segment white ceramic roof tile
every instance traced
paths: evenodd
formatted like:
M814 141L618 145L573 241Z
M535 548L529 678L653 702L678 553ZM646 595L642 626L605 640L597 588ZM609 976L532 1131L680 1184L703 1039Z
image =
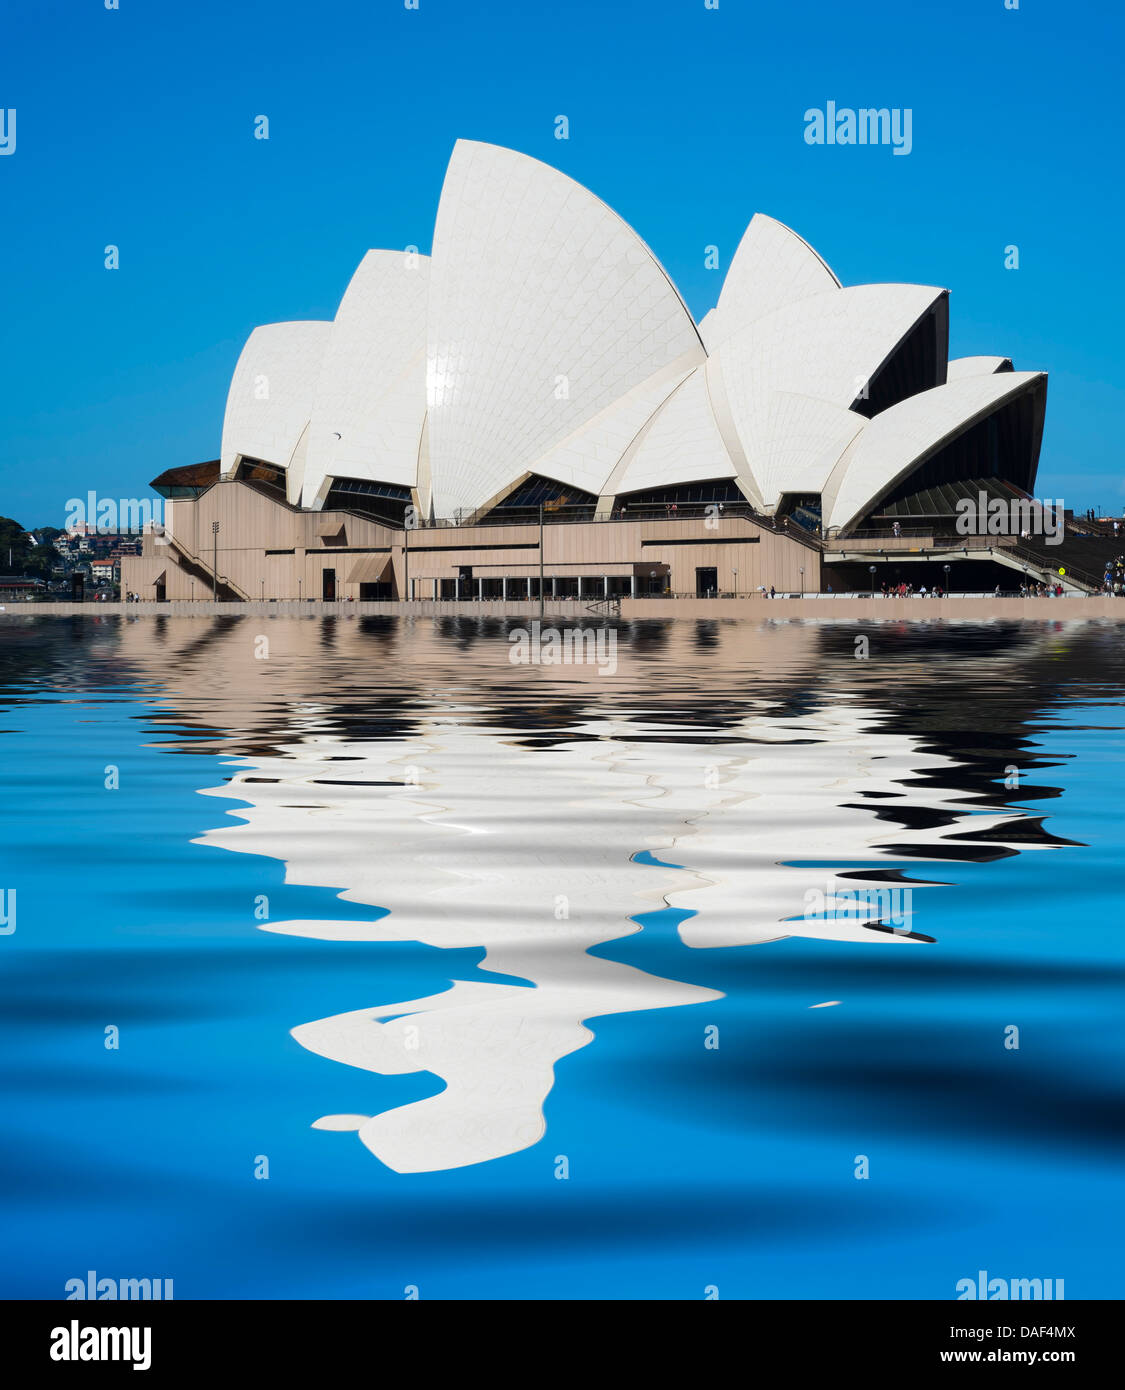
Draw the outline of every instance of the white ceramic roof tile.
M906 399L870 420L830 480L823 497L823 514L827 528L851 524L882 495L938 449L1021 392L1046 379L1042 372L1003 372L959 379Z
M762 474L783 493L804 494L820 493L837 461L867 423L866 418L843 407L795 393L778 391L771 394L764 428L758 443Z
M240 457L259 459L286 468L309 420L324 349L331 325L322 321L298 321L255 327L241 352L229 389L222 434L221 469L223 476L232 476Z
M693 369L673 363L669 368L649 378L603 411L533 464L532 472L580 487L598 497L610 487L612 477L623 457L656 412Z
M702 362L704 352L692 319L663 269L633 231L599 199L554 169L515 152L478 142L457 142L442 191L434 239L429 313L427 388L429 445L435 510L439 516L479 507L613 402L683 355Z
M839 287L840 281L815 251L793 231L774 219L760 213L754 215L731 261L716 308L707 316L700 328L710 353L735 332L779 309Z
M613 481L613 490L617 495L681 483L735 476L736 470L716 422L707 389L706 370L696 368L659 409L639 440L621 476Z
M945 294L943 290L926 286L882 284L831 290L778 310L729 337L713 355L710 363L721 375L729 409L750 466L766 506L775 506L782 492L791 491L786 474L778 471L781 457L768 443L773 393L780 391L810 397L846 410L913 326ZM818 460L810 454L798 460L789 454L785 467L809 468Z
M329 478L350 476L412 487L416 484L419 440L425 411L425 366L426 310L430 273L429 257L388 250L369 250L353 276L332 325L320 371L310 426L303 497L306 507L323 500Z

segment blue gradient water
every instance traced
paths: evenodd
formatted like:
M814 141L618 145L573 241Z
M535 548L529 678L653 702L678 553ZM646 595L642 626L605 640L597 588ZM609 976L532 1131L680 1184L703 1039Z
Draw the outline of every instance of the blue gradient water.
M0 887L18 890L18 930L0 938L2 1284L5 1297L62 1297L68 1278L173 1278L176 1297L425 1297L702 1297L711 1285L724 1297L952 1298L961 1277L1062 1277L1068 1299L1125 1294L1118 1253L1123 1197L1121 701L1125 671L1115 625L880 629L877 661L857 663L847 625L718 625L621 628L622 670L608 683L542 672L533 701L504 666L481 660L504 642L495 625L296 624L286 665L239 666L224 643L246 646L235 624L4 619L0 631L0 758L4 781ZM353 1135L311 1129L322 1114L383 1111L443 1091L435 1074L375 1075L313 1054L289 1036L296 1025L388 1001L419 999L480 975L481 946L447 950L410 941L333 942L261 931L254 900L267 894L271 919L370 921L379 914L326 888L285 881L285 860L194 842L250 803L198 795L279 748L314 716L363 741L402 735L426 703L503 746L523 737L532 757L588 720L592 703L624 720L642 712L705 742L751 707L783 727L858 697L921 750L943 749L951 788L1020 817L999 858L897 856L882 863L917 884L914 928L934 943L832 941L800 936L729 948L688 949L676 930L688 914L668 906L632 914L642 930L593 948L595 956L722 993L715 1001L592 1018L593 1041L557 1061L540 1142L492 1161L435 1172L395 1173ZM795 836L788 863L850 866L809 837ZM657 875L677 854L636 843L637 861ZM567 838L570 812L560 806L557 839L536 849L549 860ZM895 844L895 824L872 820L874 844ZM810 755L807 730L783 746L794 761ZM930 834L946 854L963 821ZM1013 760L1025 771L1018 792L1002 787ZM1006 1026L1019 1026L1019 1050L1004 1049ZM719 1049L703 1047L706 1026L719 1027ZM105 1049L106 1026L121 1030L118 1050ZM854 1177L857 1155L868 1156L870 1178ZM119 768L119 789L105 789L106 767Z

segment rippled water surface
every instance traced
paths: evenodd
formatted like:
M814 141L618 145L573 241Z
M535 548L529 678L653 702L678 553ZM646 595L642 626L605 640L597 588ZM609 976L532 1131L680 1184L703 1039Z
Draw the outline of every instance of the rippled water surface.
M0 754L4 783L0 889L16 893L16 931L0 935L3 1293L58 1298L71 1277L173 1278L176 1297L705 1297L948 1298L966 1276L1064 1279L1067 1298L1120 1296L1122 1178L1122 631L1116 623L967 624L678 622L618 625L616 668L511 664L508 624L483 619L34 618L0 616Z

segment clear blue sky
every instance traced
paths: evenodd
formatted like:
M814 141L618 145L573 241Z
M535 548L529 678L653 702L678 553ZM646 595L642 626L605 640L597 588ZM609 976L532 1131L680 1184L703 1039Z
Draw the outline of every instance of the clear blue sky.
M217 457L227 383L246 335L259 322L330 317L365 249L413 244L428 252L445 163L458 136L502 143L556 165L604 198L651 244L698 318L715 303L722 275L704 268L704 247L718 244L724 269L752 212L765 211L794 227L819 250L845 284L884 280L937 284L951 289L952 355L998 353L1051 374L1039 492L1076 505L1125 506L1121 437L1125 406L1122 319L1122 57L1125 23L1114 0L1019 0L946 0L930 5L893 0L721 0L717 12L696 0L420 0L417 12L397 0L123 0L115 13L98 0L42 0L7 7L0 61L0 107L17 108L16 153L0 159L0 365L0 512L30 525L59 524L71 495L140 496L163 468ZM810 147L803 140L805 109L836 104L912 108L914 149ZM269 142L251 138L256 115L270 116ZM103 268L106 244L120 245L121 270ZM1004 270L1006 245L1019 245L1020 270ZM553 138L556 115L570 118L570 141Z

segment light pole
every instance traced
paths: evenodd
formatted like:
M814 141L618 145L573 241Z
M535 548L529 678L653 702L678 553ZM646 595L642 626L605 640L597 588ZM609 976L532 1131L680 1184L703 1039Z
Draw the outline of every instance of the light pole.
M805 572L804 567L800 567L800 570L799 570L801 578L800 583L801 589L801 593L802 599L804 594L804 574Z
M733 568L734 588L734 596L738 598L738 572L737 568Z
M194 591L195 581L193 577L191 580L191 601L194 602Z
M950 590L950 586L949 577L951 568L949 564L945 564L943 568L945 575L945 590L948 597Z
M213 547L213 600L218 603L218 599L217 556L217 541L220 528L220 524L218 520L212 521Z
M874 591L874 578L876 570L876 565L870 565L869 567L871 596L873 597Z

